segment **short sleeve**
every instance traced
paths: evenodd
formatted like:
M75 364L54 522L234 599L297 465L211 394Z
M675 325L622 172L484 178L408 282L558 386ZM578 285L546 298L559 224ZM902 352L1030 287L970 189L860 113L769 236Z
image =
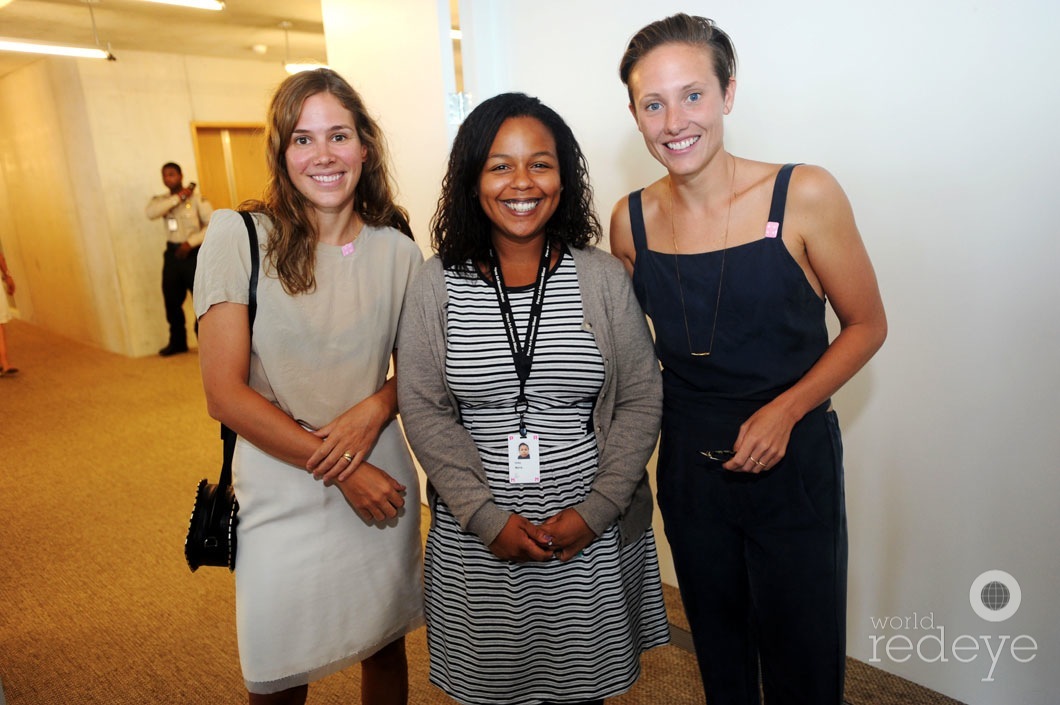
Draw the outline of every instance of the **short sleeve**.
M222 209L213 213L204 241L198 252L193 294L196 318L203 316L214 304L228 302L246 305L249 299L250 251L246 228L241 215L234 210ZM260 215L254 214L254 219L258 236L259 248L267 236L262 232Z
M398 273L404 275L404 285L401 300L402 304L401 309L402 316L407 305L410 290L418 272L424 262L424 256L418 245L412 240L402 234L401 238L405 241L399 244L400 265L396 268ZM400 332L395 341L395 348L400 348Z

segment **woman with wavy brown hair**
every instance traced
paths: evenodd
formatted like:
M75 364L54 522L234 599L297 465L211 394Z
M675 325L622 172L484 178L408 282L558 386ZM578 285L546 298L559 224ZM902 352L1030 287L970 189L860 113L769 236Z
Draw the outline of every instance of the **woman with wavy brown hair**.
M383 136L355 91L337 73L324 69L290 76L278 89L269 108L267 135L269 182L262 201L244 203L239 210L252 212L261 257L256 316L248 326L250 247L241 213L217 211L201 250L195 289L202 373L209 413L239 434L233 466L235 493L240 504L236 566L237 629L242 669L251 704L305 702L309 683L354 663L362 662L362 703L406 703L407 675L403 636L422 623L419 512L405 509L405 496L418 497L417 480L401 430L396 423L396 378L386 376L397 345L397 323L407 289L423 258L411 237L405 211L394 203Z

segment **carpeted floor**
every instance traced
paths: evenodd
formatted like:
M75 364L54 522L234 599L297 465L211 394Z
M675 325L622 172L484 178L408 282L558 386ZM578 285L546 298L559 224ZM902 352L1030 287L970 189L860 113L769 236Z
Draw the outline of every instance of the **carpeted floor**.
M246 702L236 653L232 576L219 568L189 573L181 551L195 485L203 476L216 477L221 451L217 425L206 415L195 352L170 358L125 358L74 343L15 320L6 326L12 361L22 372L0 382L0 705L52 705L218 704ZM608 700L613 705L704 704L693 655L673 644L644 655L642 680L627 694ZM854 660L848 660L847 699L851 705L961 704ZM453 702L428 683L425 634L423 629L409 636L411 702L428 704ZM357 702L360 670L352 668L313 685L309 703L324 705ZM675 589L667 594L671 620L679 627L686 626Z

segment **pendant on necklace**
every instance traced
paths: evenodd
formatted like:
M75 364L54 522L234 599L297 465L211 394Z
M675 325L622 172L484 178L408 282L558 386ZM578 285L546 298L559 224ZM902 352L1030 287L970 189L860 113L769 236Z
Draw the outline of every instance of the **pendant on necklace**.
M668 187L671 234L674 252L674 263L678 290L689 353L692 357L709 357L713 349L719 314L726 260L728 236L733 202L736 196L735 187L736 159L733 157L733 165L730 179L728 207L726 213L725 227L721 251L721 263L719 268L717 293L715 302L713 319L707 351L695 351L692 346L691 329L688 320L683 291L680 266L680 252L678 248L676 230L672 180L668 180ZM775 237L777 233L775 232L767 237ZM777 223L770 223L769 226L778 225Z

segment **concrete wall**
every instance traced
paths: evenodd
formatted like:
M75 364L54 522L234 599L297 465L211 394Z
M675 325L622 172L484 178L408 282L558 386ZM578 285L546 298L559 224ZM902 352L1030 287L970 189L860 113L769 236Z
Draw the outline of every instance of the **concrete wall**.
M84 113L76 65L70 62L38 61L0 81L0 150L3 160L7 226L2 235L7 260L18 277L16 299L22 316L67 336L101 346L106 336L96 301L97 294L81 221L95 213L91 203L87 212L81 212L77 194L82 187L75 167L85 156L83 130L76 124Z
M161 256L165 235L159 221L147 221L142 210L151 195L164 191L159 168L168 160L182 164L186 181L197 180L190 124L194 121L262 122L268 96L285 75L282 66L255 62L124 51L118 63L46 58L0 79L0 122L4 200L10 205L9 226L0 234L6 254L20 277L16 298L22 318L79 341L128 355L151 354L165 343L167 332L160 288Z

